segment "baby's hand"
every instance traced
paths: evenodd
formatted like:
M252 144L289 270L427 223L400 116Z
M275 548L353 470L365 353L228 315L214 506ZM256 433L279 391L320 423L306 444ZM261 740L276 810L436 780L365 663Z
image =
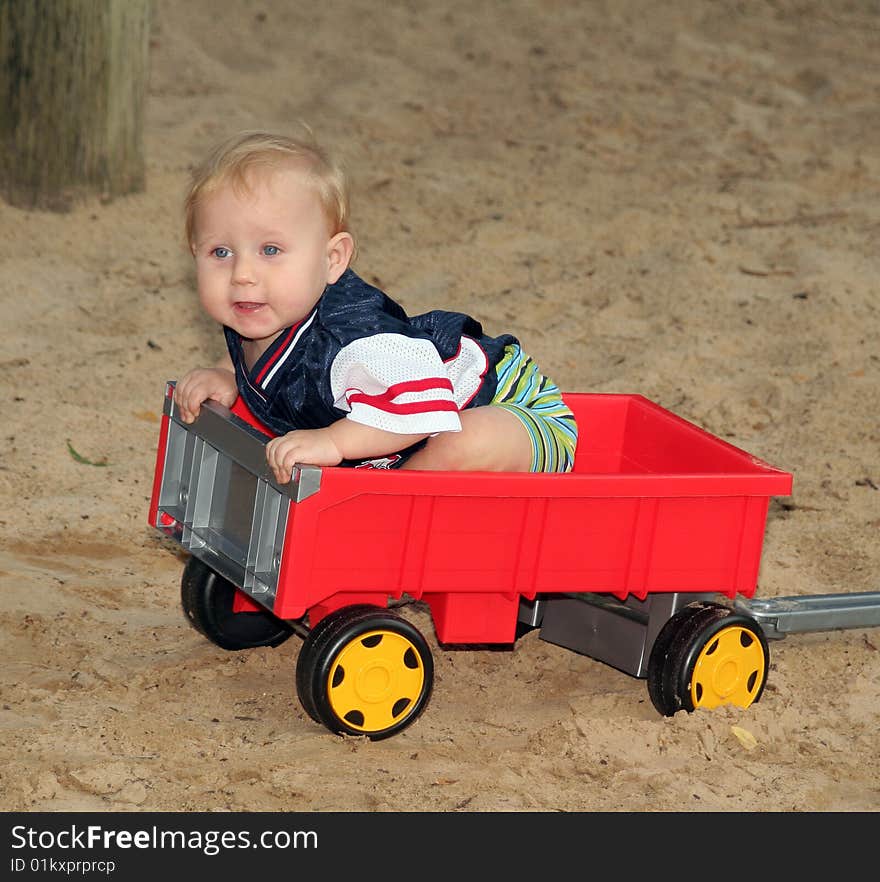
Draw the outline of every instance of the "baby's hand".
M232 407L238 397L235 376L231 371L221 368L199 368L188 372L176 385L174 392L174 400L183 423L192 423L197 417L203 402L209 399L215 400L227 407Z
M269 441L266 446L267 461L279 485L290 481L294 465L298 463L320 466L334 466L339 464L343 458L332 438L330 431L326 428L293 431Z

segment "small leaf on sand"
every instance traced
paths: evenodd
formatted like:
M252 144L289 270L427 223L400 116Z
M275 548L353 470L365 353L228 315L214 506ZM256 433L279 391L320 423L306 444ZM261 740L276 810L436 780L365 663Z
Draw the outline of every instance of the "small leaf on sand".
M753 734L747 730L732 724L731 729L732 732L744 747L748 750L754 749L757 745L757 740Z
M106 458L99 461L93 461L84 457L75 450L68 438L67 443L67 447L73 459L79 463L96 467L104 467L108 465Z

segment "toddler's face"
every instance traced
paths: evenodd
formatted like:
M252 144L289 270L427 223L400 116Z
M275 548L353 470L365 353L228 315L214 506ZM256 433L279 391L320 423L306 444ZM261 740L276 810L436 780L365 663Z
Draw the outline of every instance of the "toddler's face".
M313 186L298 168L286 168L251 176L247 192L239 193L230 185L223 186L203 200L196 208L194 252L199 295L204 309L214 319L257 343L262 352L283 330L306 317L320 297L326 285L335 282L345 268L334 261L333 242L327 220Z

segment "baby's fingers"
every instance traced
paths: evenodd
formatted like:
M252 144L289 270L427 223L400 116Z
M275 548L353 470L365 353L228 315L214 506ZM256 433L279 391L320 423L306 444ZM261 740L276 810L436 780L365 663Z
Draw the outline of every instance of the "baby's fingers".
M280 484L288 483L291 479L292 475L292 469L279 464L280 465L270 466L276 481Z
M279 483L285 483L291 480L292 466L295 459L292 447L281 437L268 442L266 449L267 462ZM290 465L286 464L287 460L291 461Z
M277 460L277 450L279 439L273 439L266 444L266 458L268 466L275 476L276 480L279 480L279 464Z
M199 396L190 391L185 390L181 391L177 390L175 393L175 399L181 419L186 423L190 423L194 421L199 412L201 403Z
M187 403L187 399L179 385L175 389L173 398L179 414L180 418L186 423L192 422L193 417Z

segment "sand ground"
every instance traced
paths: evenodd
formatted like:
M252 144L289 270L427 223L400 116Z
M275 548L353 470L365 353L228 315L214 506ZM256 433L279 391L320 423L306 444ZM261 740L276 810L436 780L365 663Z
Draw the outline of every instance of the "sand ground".
M880 632L875 627L795 635L773 644L765 695L753 706L660 717L648 699L645 682L528 634L510 651L440 651L424 610L409 610L435 647L436 689L426 713L404 733L382 742L337 737L310 721L297 702L293 681L299 638L275 648L228 654L204 640L184 620L178 600L183 558L146 524L164 382L221 354L222 336L198 311L191 268L180 242L180 200L190 166L220 137L243 128L285 129L301 118L342 154L353 176L359 271L417 313L438 306L472 312L491 332L511 331L566 390L640 393L795 476L794 492L770 507L758 593L767 596L880 590L880 286L876 243L880 229L880 6L875 2L586 2L542 0L292 4L281 0L175 3L157 0L146 123L147 191L106 204L94 199L63 215L0 208L0 294L13 331L0 340L4 410L0 472L0 635L4 657L0 706L0 809L18 811L869 811L880 809Z

